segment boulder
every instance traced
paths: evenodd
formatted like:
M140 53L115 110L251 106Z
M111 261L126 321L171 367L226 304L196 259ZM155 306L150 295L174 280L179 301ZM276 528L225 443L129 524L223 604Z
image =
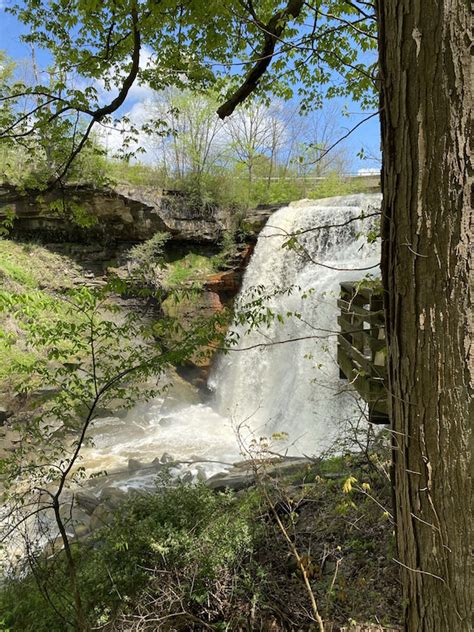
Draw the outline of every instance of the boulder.
M219 473L207 479L206 484L210 489L217 491L223 491L227 489L235 490L236 491L248 488L255 482L255 478L252 472L243 472L238 473L232 470L228 472Z
M235 464L232 468L226 472L219 473L207 479L206 485L212 489L219 491L226 489L241 490L246 488L254 484L256 476L251 461L246 461ZM310 459L304 458L296 458L288 457L280 460L275 460L268 463L265 468L265 475L274 478L301 473L301 479L304 479L306 468L310 467L314 464Z
M100 500L104 503L109 507L115 509L127 499L127 493L119 488L110 486L102 489L100 496Z
M147 466L145 465L138 460L133 458L130 458L128 462L128 471L132 472L137 471Z
M91 516L90 521L90 529L95 530L100 529L108 525L111 521L113 514L111 508L104 504L99 504L94 511Z
M205 482L207 479L206 471L204 467L200 465L197 465L196 468L197 473L196 476L198 482Z
M63 546L63 541L61 536L57 536L57 537L50 539L44 547L42 553L45 558L49 558L55 556L58 552L62 550Z
M194 479L193 473L189 470L186 470L180 477L180 482L186 484L192 483Z
M79 540L86 537L90 535L91 532L90 527L90 520L89 523L81 523L76 525L75 524L73 528L74 534L74 539Z
M77 498L73 497L72 501L64 503L60 506L60 515L62 519L67 525L72 524L74 525L82 523L87 523L88 525L90 515L88 515L92 512L87 512L84 508L79 505L77 501Z
M76 505L83 509L87 514L91 515L95 510L100 503L98 498L92 494L83 491L79 491L74 494L74 498Z
M13 414L13 412L9 410L6 406L2 405L0 405L0 425L3 425Z

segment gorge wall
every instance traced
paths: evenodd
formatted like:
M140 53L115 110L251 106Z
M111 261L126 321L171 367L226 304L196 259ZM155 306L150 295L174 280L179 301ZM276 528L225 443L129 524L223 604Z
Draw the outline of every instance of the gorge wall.
M70 265L74 285L98 286L104 283L108 273L128 278L128 252L131 246L149 239L158 232L170 234L170 238L166 245L166 259L175 261L191 253L211 257L221 250L223 237L228 232L233 233L239 225L245 231L245 238L235 249L233 256L226 258L225 265L199 281L203 290L193 301L183 300L178 304L162 304L161 308L165 314L178 318L184 325L190 324L196 317L208 317L221 310L232 301L240 289L243 275L259 232L275 207L257 208L244 213L231 208L221 208L209 205L197 205L189 196L177 191L163 190L148 186L118 185L112 188L98 188L82 185L72 185L46 192L25 192L3 184L0 188L0 222L14 212L13 226L8 236L21 242L33 240L77 265ZM181 369L185 377L200 385L205 385L210 363L198 366L191 363ZM127 302L133 310L133 299Z
M83 185L69 185L62 189L56 189L46 192L23 192L13 187L2 185L0 189L0 221L11 210L15 215L12 236L40 239L50 242L60 242L64 241L83 242L98 241L102 244L144 241L157 232L168 232L174 241L204 244L216 244L226 231L235 229L238 221L243 219L247 231L256 235L274 208L260 208L248 212L244 217L233 209L195 203L189 196L178 191L164 190L148 186L117 185L110 188L95 188Z

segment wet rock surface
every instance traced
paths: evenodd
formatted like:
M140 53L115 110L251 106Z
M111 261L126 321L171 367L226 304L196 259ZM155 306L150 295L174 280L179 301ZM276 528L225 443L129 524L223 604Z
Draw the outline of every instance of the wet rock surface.
M226 489L239 490L247 488L255 484L258 474L258 465L250 461L244 461L246 462L236 463L227 471L214 475L206 481L206 485L216 491L223 491ZM286 476L303 471L305 467L310 467L314 464L313 460L306 458L294 458L288 457L280 460L276 460L265 464L264 472L266 476L273 478L280 476Z
M130 459L126 470L117 471L89 480L84 489L74 492L71 499L64 504L62 512L73 537L82 537L110 523L121 504L129 500L136 494L149 494L159 489L161 485L196 484L203 483L211 489L217 492L228 490L238 491L246 489L257 483L257 471L262 472L261 465L256 468L253 462L245 461L231 465L221 472L209 477L206 466L209 462L195 454L189 461L175 460L174 456L166 452L149 463L142 463L135 459ZM303 480L305 473L315 464L311 459L288 457L267 462L264 469L265 475L274 478L298 474Z

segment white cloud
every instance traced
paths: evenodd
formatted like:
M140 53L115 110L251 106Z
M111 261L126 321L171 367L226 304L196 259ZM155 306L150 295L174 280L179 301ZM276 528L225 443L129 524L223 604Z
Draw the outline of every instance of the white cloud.
M128 138L129 144L128 151L136 152L139 149L145 150L145 153L138 153L135 158L141 162L149 164L153 162L153 147L149 136L141 130L141 127L150 120L150 110L149 99L135 102L130 110L123 115L130 121L130 125L122 124L118 124L113 127L98 127L97 134L101 142L106 149L109 156L113 156L119 153L123 150L124 140ZM131 126L138 130L131 142L129 131Z
M127 96L126 103L132 101L144 101L150 98L154 92L146 82L142 83L135 81L130 88ZM100 100L105 102L109 101L116 96L120 88L120 84L117 86L110 89L106 88L106 82L102 79L100 79L95 81L93 85L96 89ZM144 47L141 51L140 62L140 69L144 70L152 66L155 61L155 55L148 49ZM113 71L111 71L110 75L114 75Z
M124 140L131 137L128 132L131 125L139 130L134 139L130 144L129 151L135 151L140 147L148 153L138 153L136 158L143 162L148 163L152 162L151 151L152 149L149 136L139 129L150 120L150 103L155 93L147 83L138 83L136 80L130 89L124 104L115 115L116 118L125 117L130 120L130 125L118 123L111 126L96 126L96 135L101 143L105 146L110 157L120 152L123 148ZM97 91L99 104L104 105L116 97L120 86L110 89L106 89L106 84L103 79L94 81L92 85ZM141 50L140 67L143 71L154 64L155 58L153 52L145 48ZM80 79L76 83L76 89L84 90L90 83Z

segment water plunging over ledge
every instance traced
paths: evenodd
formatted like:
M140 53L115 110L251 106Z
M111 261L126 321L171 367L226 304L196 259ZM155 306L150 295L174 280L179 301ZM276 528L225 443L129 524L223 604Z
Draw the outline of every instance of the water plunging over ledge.
M374 225L374 217L364 220L358 218L379 212L381 195L358 194L315 201L307 200L296 202L274 213L261 233L253 255L245 274L237 304L245 305L257 285L270 298L266 304L272 312L281 315L268 325L247 333L248 325L234 325L233 330L240 336L238 345L216 361L208 382L214 396L208 404L179 401L179 396L156 400L146 405L139 405L123 419L105 419L97 421L93 430L95 447L84 450L83 465L92 470L125 469L130 458L149 462L166 451L178 460L190 460L194 457L230 463L241 458L235 431L242 422L258 437L278 432L289 433L288 449L291 454L319 454L339 435L341 423L361 414L353 395L341 391L345 383L339 379L336 357L337 310L336 303L340 281L362 278L367 272L378 277L379 243L368 244L366 232ZM295 233L304 250L283 246ZM126 485L147 484L141 475L135 479L129 474ZM207 474L223 469L220 463L206 465ZM293 292L280 293L279 289L293 287ZM288 313L300 315L286 318Z

